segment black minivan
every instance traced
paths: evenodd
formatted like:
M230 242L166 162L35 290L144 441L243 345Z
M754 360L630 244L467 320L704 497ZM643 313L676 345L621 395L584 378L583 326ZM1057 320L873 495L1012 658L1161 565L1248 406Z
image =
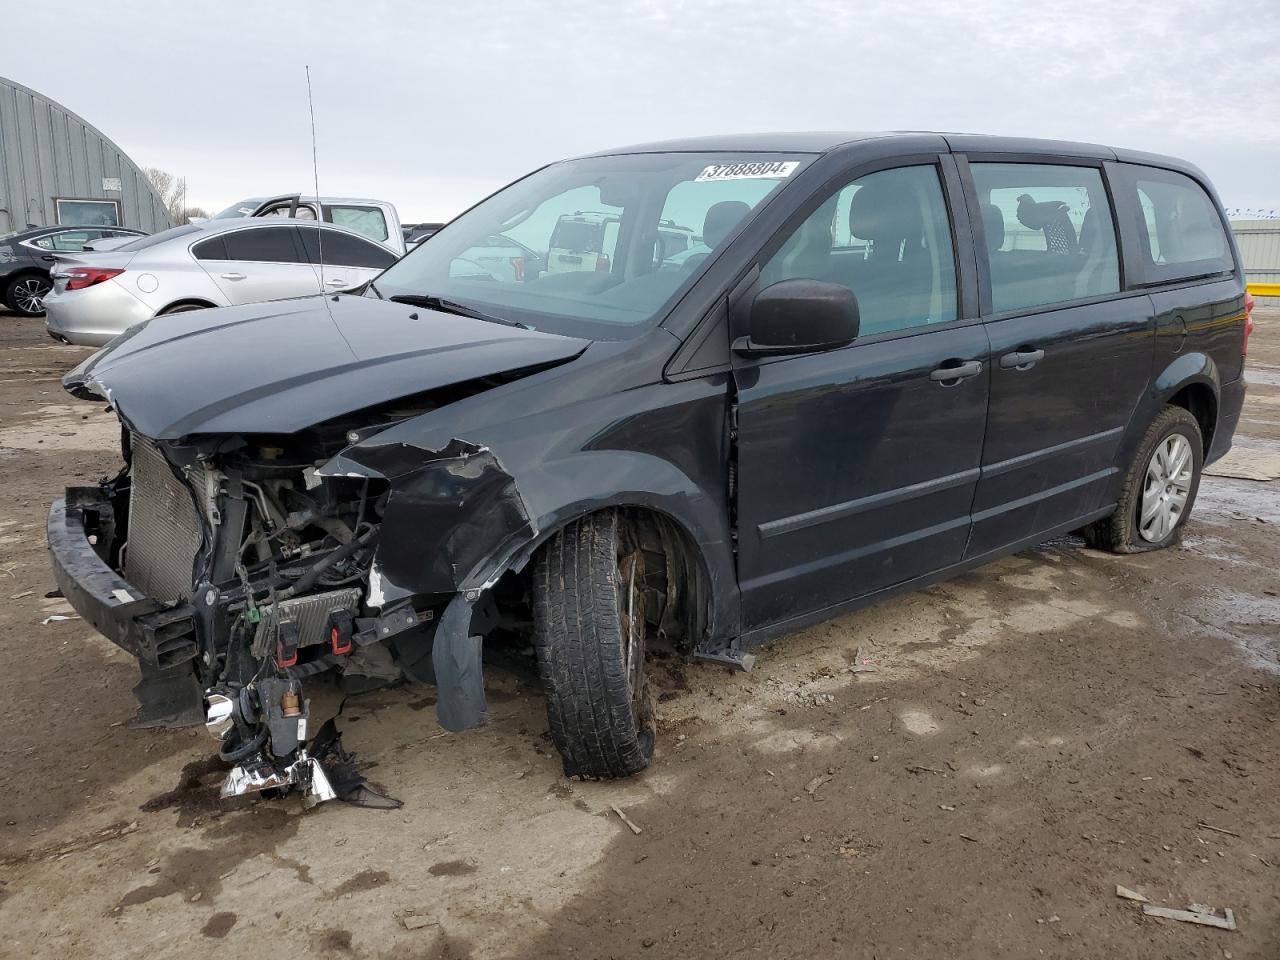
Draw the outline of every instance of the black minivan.
M1243 279L1219 202L1201 171L1173 158L1074 143L919 133L761 135L697 139L616 150L546 166L485 199L357 292L167 316L132 329L64 378L74 395L109 399L124 425L124 469L100 486L71 488L51 509L48 536L59 586L83 617L141 661L139 724L207 723L233 768L224 793L291 784L325 797L321 767L307 751L305 679L333 669L354 686L405 679L436 683L440 723L458 730L485 720L482 649L533 647L545 687L551 733L570 776L625 777L650 763L656 734L644 675L646 641L745 668L755 644L1071 531L1121 554L1173 544L1193 506L1203 466L1228 450L1241 408L1249 322ZM495 271L467 259L479 240L496 236L545 256L561 218L589 214L618 224L606 261L583 272ZM688 250L665 257L659 227L691 224Z

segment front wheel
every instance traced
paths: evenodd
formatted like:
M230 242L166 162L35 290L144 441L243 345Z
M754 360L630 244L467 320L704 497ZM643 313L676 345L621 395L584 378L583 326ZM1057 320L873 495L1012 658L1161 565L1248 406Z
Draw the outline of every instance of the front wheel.
M1184 407L1166 406L1155 418L1145 434L1126 475L1124 487L1115 513L1085 528L1085 538L1091 546L1117 553L1134 553L1167 547L1180 540L1182 528L1194 505L1203 466L1203 440L1198 421Z
M546 696L550 734L563 759L565 775L587 779L611 779L629 776L643 770L651 761L656 737L654 717L644 672L645 629L643 552L631 538L621 513L609 510L572 523L541 550L535 562L533 578L535 645Z

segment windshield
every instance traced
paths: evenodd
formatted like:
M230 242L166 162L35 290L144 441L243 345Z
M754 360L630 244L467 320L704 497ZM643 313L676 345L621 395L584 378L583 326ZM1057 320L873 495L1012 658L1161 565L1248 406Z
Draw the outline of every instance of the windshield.
M370 293L383 297L434 296L538 329L601 340L630 338L663 315L668 305L689 286L737 227L812 158L793 154L665 153L586 158L549 166L506 188L451 223L376 279Z
M214 215L211 219L226 219L248 217L260 206L264 198L250 198L236 203Z

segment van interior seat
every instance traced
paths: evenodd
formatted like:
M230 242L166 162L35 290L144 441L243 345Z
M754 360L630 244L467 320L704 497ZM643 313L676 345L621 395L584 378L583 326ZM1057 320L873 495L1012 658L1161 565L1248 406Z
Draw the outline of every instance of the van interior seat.
M744 201L731 200L718 202L709 207L704 217L702 233L702 241L710 250L706 252L692 255L685 260L682 270L690 272L700 267L710 254L719 247L738 224L750 214L752 207Z
M983 215L987 236L994 308L997 312L1029 305L1051 302L1064 302L1098 294L1108 283L1107 263L1114 261L1093 208L1085 212L1078 237L1069 215L1069 208L1061 201L1036 201L1030 194L1022 194L1018 199L1016 218L1023 226L1043 234L1045 247L1039 250L1003 250L993 242L997 232L995 220L1000 210L993 204L983 204ZM1001 214L999 232L1004 235L1004 220Z
M932 286L932 266L925 246L920 196L891 180L865 183L854 195L850 204L848 222L850 235L871 245L866 260L842 259L840 280L853 290L859 301L862 333L872 334L899 327L927 315Z

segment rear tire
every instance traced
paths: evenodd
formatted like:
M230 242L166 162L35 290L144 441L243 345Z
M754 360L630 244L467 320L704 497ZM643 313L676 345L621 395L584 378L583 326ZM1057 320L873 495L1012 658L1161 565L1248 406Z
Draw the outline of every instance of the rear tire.
M1126 475L1120 499L1115 513L1084 528L1082 532L1090 546L1120 554L1129 554L1165 548L1178 542L1197 495L1203 463L1203 439L1198 422L1190 412L1178 406L1166 406L1154 419L1140 443Z
M631 539L620 512L609 510L572 523L541 550L535 562L533 577L535 645L546 697L550 735L561 754L566 776L588 779L612 779L633 775L649 765L657 736L644 668L645 630L643 553Z
M185 303L169 307L157 314L159 316L168 315L205 309L209 308L206 304Z
M43 299L52 289L52 284L48 277L38 274L26 273L13 278L5 287L4 302L14 311L26 317L44 316Z

